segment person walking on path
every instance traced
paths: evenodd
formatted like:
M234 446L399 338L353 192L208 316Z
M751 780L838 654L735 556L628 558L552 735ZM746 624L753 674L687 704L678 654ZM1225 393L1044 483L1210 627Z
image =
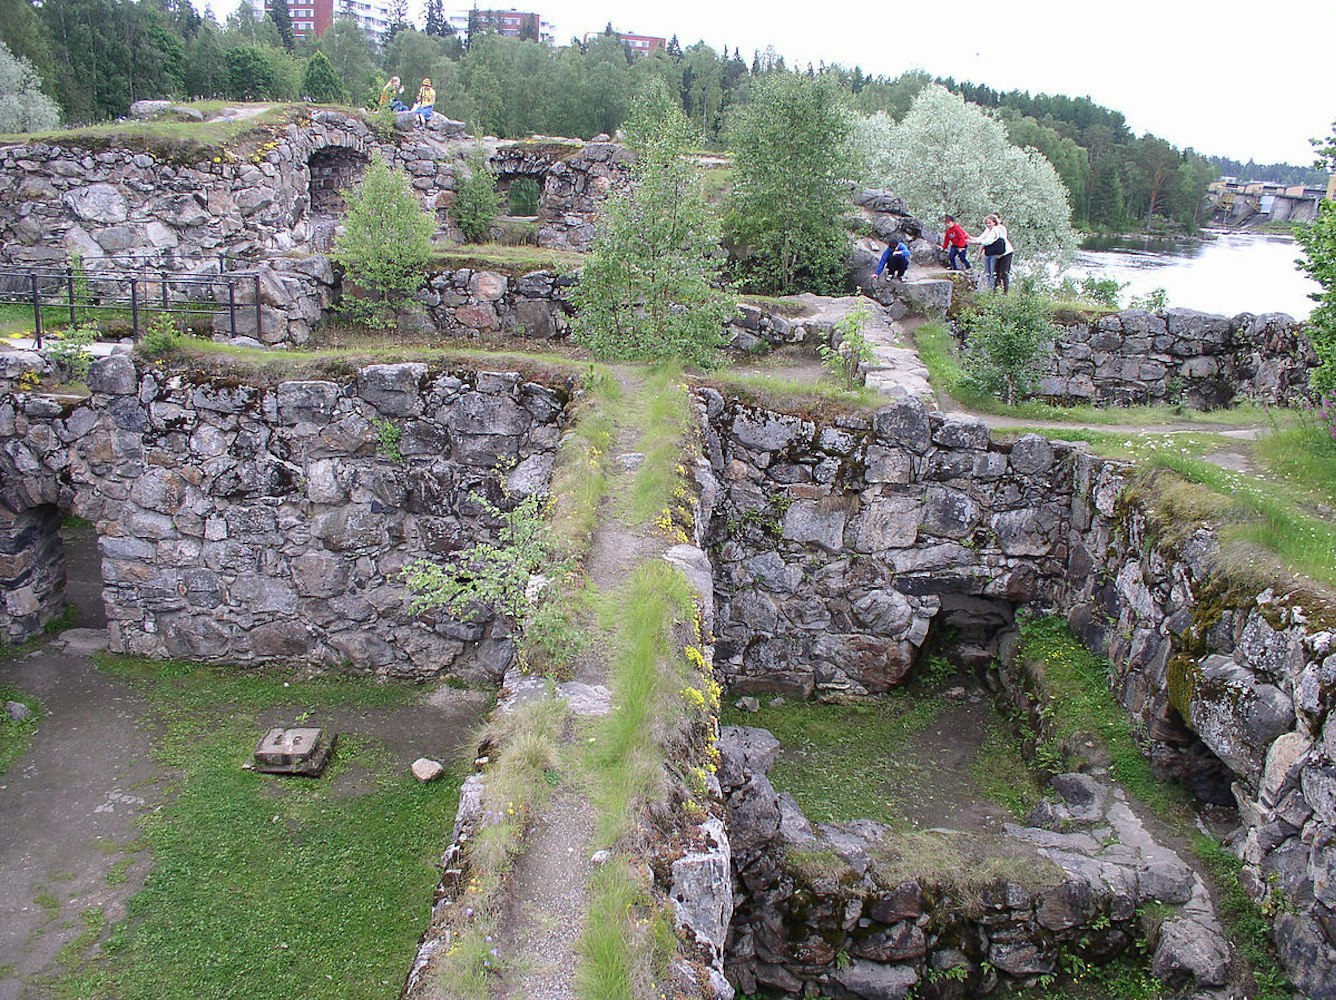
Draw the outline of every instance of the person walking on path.
M944 234L942 248L948 250L948 266L950 270L972 270L971 265L967 257L967 248L971 236L958 224L953 216L948 214L942 220L948 224ZM957 267L958 261L961 266Z
M986 227L977 238L970 239L982 245L990 286L995 290L1000 284L1005 294L1009 292L1009 277L1014 251L1014 247L1010 241L1006 227L997 213L992 213L985 218Z
M884 269L887 273L887 279L895 278L903 281L910 261L910 251L904 242L899 242L894 249L888 244L880 259L876 269L876 275L881 275Z
M436 93L429 78L424 78L412 110L418 117L417 128L423 128L433 115Z
M409 109L400 99L404 89L398 76L392 76L382 88L378 102L380 108L389 107L396 112L405 111Z

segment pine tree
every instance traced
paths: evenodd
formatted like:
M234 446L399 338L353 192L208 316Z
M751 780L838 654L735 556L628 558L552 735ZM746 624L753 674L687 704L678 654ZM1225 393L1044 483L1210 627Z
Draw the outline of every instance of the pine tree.
M348 95L331 63L322 51L317 50L307 63L303 79L302 90L304 97L316 103L327 104L340 104L348 101Z
M445 29L446 21L443 13L442 0L427 0L425 11L425 33L432 36L444 36L446 33Z
M287 0L270 0L269 9L269 15L277 29L284 48L290 52L294 48L295 38Z
M392 0L388 8L389 24L381 40L382 44L388 44L401 31L411 27L408 18L407 0Z

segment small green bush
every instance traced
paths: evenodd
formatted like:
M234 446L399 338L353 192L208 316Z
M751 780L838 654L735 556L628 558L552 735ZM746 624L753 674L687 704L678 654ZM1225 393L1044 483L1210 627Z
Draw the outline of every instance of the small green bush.
M60 339L50 341L47 350L48 355L53 363L70 374L74 380L83 381L88 377L94 356L87 350L88 346L97 341L100 331L96 324L84 324L66 330L60 335Z
M150 357L163 357L171 354L179 348L182 339L180 331L176 323L169 314L161 313L152 321L139 343L138 348L141 353Z
M818 350L823 366L829 373L840 381L846 390L853 391L859 384L861 366L872 360L873 352L864 335L863 331L872 314L865 301L861 297L853 310L835 324L838 341L838 346L820 344Z
M434 218L422 208L409 186L406 175L389 167L379 156L371 161L359 186L346 193L348 206L344 233L336 240L333 256L343 267L357 294L347 295L339 310L355 321L382 328L392 327L398 303L411 297L421 284L432 257L431 239L437 227Z
M486 241L501 209L503 199L496 186L497 176L488 166L485 150L480 146L476 146L467 159L469 170L467 176L457 181L452 211L467 243L480 243Z
M968 380L981 390L998 397L1012 407L1029 393L1033 385L1046 370L1048 353L1056 332L1051 319L1051 303L1039 294L1028 290L1009 295L996 295L985 298L979 311L964 322L967 334L964 366Z

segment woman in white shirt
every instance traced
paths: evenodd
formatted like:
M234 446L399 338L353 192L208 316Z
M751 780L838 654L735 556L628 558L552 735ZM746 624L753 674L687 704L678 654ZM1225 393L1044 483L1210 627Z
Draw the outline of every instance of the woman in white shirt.
M1007 230L998 213L992 213L985 217L985 229L976 237L971 237L971 242L976 242L982 245L985 259L985 267L993 289L1001 285L1004 293L1009 293L1009 275L1015 247L1010 242Z

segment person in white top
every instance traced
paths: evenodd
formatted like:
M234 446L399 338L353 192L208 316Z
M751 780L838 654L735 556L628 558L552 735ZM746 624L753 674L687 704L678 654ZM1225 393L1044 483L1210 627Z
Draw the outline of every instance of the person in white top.
M1006 228L997 213L991 213L984 219L985 229L976 237L971 237L970 241L982 244L985 261L985 266L992 288L996 289L1000 283L1004 293L1009 293L1009 276L1014 250Z

